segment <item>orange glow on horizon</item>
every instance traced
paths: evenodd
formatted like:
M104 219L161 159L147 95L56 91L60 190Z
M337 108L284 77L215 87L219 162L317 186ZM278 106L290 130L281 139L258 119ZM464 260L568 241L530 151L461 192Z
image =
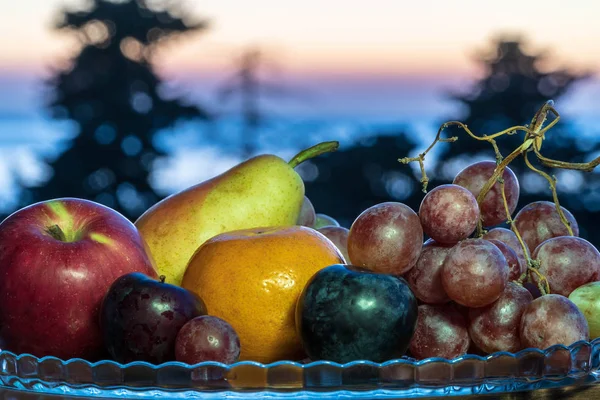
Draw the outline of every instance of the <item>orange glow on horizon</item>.
M289 2L266 0L243 2L239 0L186 0L185 4L193 15L207 18L211 24L207 31L191 35L161 51L157 58L157 68L168 76L215 74L232 69L235 57L244 48L255 45L264 50L267 59L284 74L310 76L317 75L342 76L472 76L479 73L477 64L472 60L473 51L487 47L492 37L500 32L519 32L527 39L533 51L549 49L553 67L571 66L577 69L590 69L600 72L600 53L596 51L600 28L595 19L600 12L600 3L590 3L585 0L573 0L567 8L561 0L505 0L501 6L474 0L434 0L406 3L390 0L373 0L367 3L353 3L342 0ZM84 0L20 0L11 4L10 12L0 15L0 25L7 33L0 36L0 70L15 70L42 73L68 56L75 43L75 38L51 31L52 22L65 1L69 4L77 4Z

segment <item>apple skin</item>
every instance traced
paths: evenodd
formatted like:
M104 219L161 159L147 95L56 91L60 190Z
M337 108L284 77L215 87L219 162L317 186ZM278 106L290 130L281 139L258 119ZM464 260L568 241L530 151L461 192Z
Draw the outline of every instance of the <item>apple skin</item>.
M145 361L156 364L175 360L175 345L178 332L190 319L207 314L206 306L202 299L193 292L172 284L164 283L164 275L158 281L139 272L127 274L119 278L113 283L103 299L100 312L100 323L105 345L112 358L121 363L136 361Z
M136 271L152 276L157 276L154 264L138 231L131 222L117 211L91 201L73 198L62 198L32 204L13 213L0 223L0 334L6 345L5 349L18 354L27 353L40 357L53 356L63 359L78 358L97 360L105 354L98 318L100 304L109 287L119 276Z
M307 283L297 302L296 313L296 327L305 351L311 360L324 360L345 363L356 360L366 360L381 362L401 357L407 350L415 330L418 315L417 300L404 279L393 275L374 273L361 268L349 265L335 264L318 271Z

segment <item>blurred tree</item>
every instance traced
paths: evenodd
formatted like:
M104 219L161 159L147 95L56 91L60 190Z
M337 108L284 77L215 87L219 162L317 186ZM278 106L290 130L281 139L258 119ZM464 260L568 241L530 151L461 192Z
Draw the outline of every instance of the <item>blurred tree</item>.
M474 132L480 134L495 133L511 126L528 124L535 113L548 99L557 100L567 92L576 82L590 75L577 73L562 69L551 71L543 71L543 64L549 58L545 53L529 54L524 50L525 40L519 36L510 37L500 36L492 41L487 50L475 52L475 60L484 76L473 85L469 93L451 93L449 98L462 104L467 112L466 119L461 120ZM463 157L467 154L472 155L482 151L489 153L491 147L487 143L468 139L465 133L453 128L447 134L459 136L460 146L447 146L440 156L445 159L458 156ZM519 134L497 140L502 154L507 155L523 141L523 135ZM562 123L551 131L551 137L566 133L566 137L574 137L564 130L566 124ZM557 140L548 138L549 146L569 147ZM560 110L560 101L557 106Z
M564 69L549 71L544 70L544 64L548 58L545 53L529 54L524 49L526 42L522 37L499 37L493 41L488 51L478 51L476 60L484 74L483 78L476 82L468 94L453 93L449 96L464 105L468 116L462 120L476 135L489 134L517 125L527 125L540 107L549 99L558 100L555 106L560 113L560 99L576 82L589 77L589 73L578 73ZM600 234L593 233L590 223L600 223L600 218L589 212L599 210L597 205L600 194L600 179L597 173L557 170L549 170L538 163L538 167L557 176L560 203L572 212L580 223L583 236L600 243ZM494 153L489 143L471 139L457 128L451 128L443 136L458 136L459 140L453 144L441 146L437 157L442 160L430 174L438 178L429 187L451 180L458 170L477 159L494 159ZM568 121L563 119L547 133L541 153L548 158L573 162L588 162L594 153L600 150L600 143L596 140L579 136ZM531 202L541 200L552 200L547 181L527 168L520 158L509 166L520 179L521 193L518 209ZM523 133L497 138L497 145L505 157L523 142Z
M240 133L241 155L244 159L254 155L257 146L256 142L259 130L265 123L267 119L266 112L261 108L260 101L262 97L275 97L279 98L296 97L300 95L300 90L292 89L281 84L265 80L260 76L269 69L273 70L274 66L267 61L263 53L257 48L249 48L244 51L236 62L234 73L217 89L217 96L220 103L224 104L233 98L238 97L240 101L241 129Z
M54 94L49 106L54 118L70 118L78 124L80 133L61 156L50 163L54 172L50 180L41 187L32 188L23 200L27 203L56 197L71 196L94 200L116 209L133 220L159 199L147 180L154 161L163 154L152 141L157 131L170 125L180 118L209 118L206 111L165 96L160 90L161 79L154 72L151 62L156 50L169 40L185 33L203 31L207 26L205 21L186 22L178 17L183 11L177 1L125 0L93 0L89 9L82 11L64 11L56 29L76 34L80 44L80 51L74 58L70 66L56 72L49 82Z
M397 162L398 158L417 155L417 146L422 149L431 143L414 143L405 132L394 133L395 140L389 137L390 132L374 133L371 146L359 144L330 155L323 156L311 161L303 172L307 179L306 192L318 212L328 213L348 226L365 208L383 201L400 201L417 210L424 195L420 189L418 164L407 166ZM575 82L589 76L562 70L544 72L541 64L546 57L540 54L528 54L523 50L524 41L520 38L501 37L491 43L490 51L478 53L477 61L484 72L483 77L473 85L472 91L465 94L452 93L451 98L465 105L466 118L458 118L477 134L490 134L512 126L529 124L535 112L549 99L559 99ZM425 166L430 179L429 188L451 182L457 172L476 160L487 159L494 160L494 152L489 143L472 140L465 132L450 127L443 136L459 136L456 143L439 143L426 159ZM557 175L561 204L573 212L580 224L582 235L600 244L600 234L590 228L600 222L600 213L589 213L600 210L600 175L571 171L549 171ZM589 161L591 154L600 150L598 143L578 136L564 119L548 133L541 152L550 158L575 162ZM551 193L545 180L532 172L525 170L524 163L518 160L510 165L520 179L521 194L519 207L536 200L551 200ZM499 137L497 143L504 157L523 142L523 134ZM556 106L560 112L560 100Z

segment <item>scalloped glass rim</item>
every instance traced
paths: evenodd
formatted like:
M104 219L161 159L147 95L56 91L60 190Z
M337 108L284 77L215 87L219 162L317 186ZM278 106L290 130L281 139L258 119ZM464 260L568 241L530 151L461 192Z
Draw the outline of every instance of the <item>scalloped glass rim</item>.
M51 356L39 358L29 354L15 354L9 351L0 351L0 385L4 388L50 394L102 397L139 398L206 396L218 393L230 397L236 394L247 397L253 393L268 393L270 397L306 396L344 393L352 397L413 397L455 394L496 393L562 386L576 382L595 383L600 379L600 337L591 341L579 341L569 346L555 345L543 350L531 348L514 353L499 352L484 356L469 354L450 360L442 358L430 358L418 361L410 358L401 358L379 363L362 360L341 364L330 361L315 361L305 364L292 361L279 361L267 364L251 361L242 361L229 365L216 362L204 362L192 365L174 361L156 365L141 361L123 364L110 360L91 362L81 359L62 360Z

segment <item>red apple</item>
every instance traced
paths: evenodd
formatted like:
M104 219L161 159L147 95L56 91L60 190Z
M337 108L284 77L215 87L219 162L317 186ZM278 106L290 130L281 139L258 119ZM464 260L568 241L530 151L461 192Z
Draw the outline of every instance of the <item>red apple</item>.
M37 203L17 211L5 219L0 225L0 333L5 342L5 349L17 353L29 353L39 357L50 355L64 359L79 358L94 360L103 355L103 344L99 321L99 310L102 299L113 282L119 277L130 272L141 272L153 277L157 277L154 265L135 226L117 211L93 202L74 198L61 198Z

